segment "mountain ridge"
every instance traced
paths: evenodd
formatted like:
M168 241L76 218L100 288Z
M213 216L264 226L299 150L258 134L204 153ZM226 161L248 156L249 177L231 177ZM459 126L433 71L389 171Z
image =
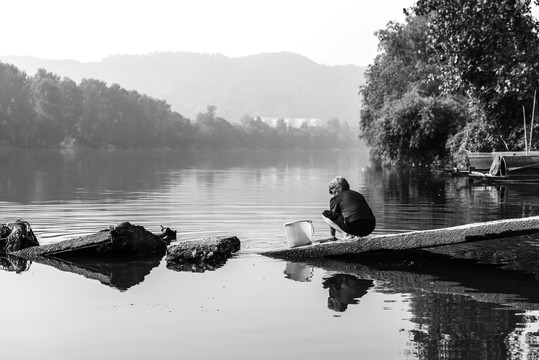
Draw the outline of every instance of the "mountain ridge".
M168 102L173 110L193 120L198 113L206 111L207 105L217 106L217 115L233 122L238 122L244 115L276 117L309 117L327 119L335 118L353 125L359 120L360 98L358 94L359 86L365 83L363 75L365 68L353 65L321 65L300 54L288 52L265 53L234 58L219 54L204 54L188 52L156 52L143 55L112 55L95 62L81 62L74 60L50 60L26 56L2 56L0 61L13 64L30 75L34 75L38 68L43 68L60 76L70 78L77 82L84 78L98 79L110 84L116 83L127 89L134 90Z

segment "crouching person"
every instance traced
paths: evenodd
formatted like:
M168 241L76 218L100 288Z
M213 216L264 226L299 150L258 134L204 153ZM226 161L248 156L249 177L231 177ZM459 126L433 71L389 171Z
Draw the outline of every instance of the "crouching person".
M356 236L361 237L371 234L375 228L376 224L375 216L363 195L356 191L350 189L349 184L345 178L338 176L329 182L329 193L333 195L330 201L330 210L325 210L322 214L323 221L330 226L331 237L335 238L336 231L340 233L343 239L354 239Z

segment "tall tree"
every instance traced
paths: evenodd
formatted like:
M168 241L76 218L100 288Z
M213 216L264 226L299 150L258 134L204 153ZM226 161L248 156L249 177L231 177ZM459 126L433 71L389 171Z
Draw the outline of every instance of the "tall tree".
M437 65L444 83L452 90L461 90L472 91L478 98L493 102L497 96L513 92L524 93L536 87L538 77L536 59L539 52L538 24L531 14L530 0L501 0L497 1L479 0L418 0L413 10L417 15L428 17L426 42L437 57Z
M276 134L277 130L271 127L260 119L260 117L254 118L250 116L246 115L241 120L242 129L245 134L245 145L251 148L269 148L276 147Z
M232 148L236 146L241 137L235 127L230 124L229 122L222 118L216 116L216 106L207 106L207 113L201 113L197 114L196 123L195 123L197 131L197 145L202 147L213 148Z
M439 91L440 83L434 76L436 69L432 62L432 51L425 45L427 40L427 18L409 15L405 24L389 23L387 28L378 32L380 53L365 73L366 85L360 91L363 97L360 125L360 136L365 139L371 150L371 156L376 160L386 163L416 162L429 164L442 159L447 155L445 144L449 136L458 130L458 124L462 122L466 104L461 99L450 94L443 94Z
M32 91L36 116L36 126L32 129L33 136L35 143L44 146L54 146L58 144L63 140L65 133L62 125L64 115L62 101L62 92L60 88L60 78L58 75L48 72L44 69L40 69L32 79Z
M31 90L27 75L23 72L19 71L15 66L6 64L0 62L0 144L15 146L24 146L29 145L31 141L29 131L31 125L35 119L35 115L31 101Z
M107 87L105 83L101 81L92 79L83 79L80 84L83 95L83 100L84 110L80 125L80 135L83 140L94 146L98 146L103 143L110 144L113 136L112 130L109 105L107 98Z
M84 111L83 106L83 96L82 91L78 85L72 80L68 78L63 78L59 85L62 95L63 127L66 134L72 137L78 137L80 134L80 125Z
M479 101L480 105L485 109L487 117L500 137L499 145L504 143L510 146L519 146L522 132L522 105L527 106L527 114L531 113L533 93L539 86L539 50L538 23L530 13L530 0L501 0L497 1L479 0L418 0L413 9L416 15L428 17L427 35L426 40L428 46L436 56L437 73L445 86L446 91L460 91Z

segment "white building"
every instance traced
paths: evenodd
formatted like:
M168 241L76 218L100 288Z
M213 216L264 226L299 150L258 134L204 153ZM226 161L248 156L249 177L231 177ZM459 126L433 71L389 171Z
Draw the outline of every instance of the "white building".
M279 120L281 118L288 127L296 128L300 128L304 123L308 126L313 127L323 126L327 124L327 120L323 120L318 118L288 118L266 117L260 117L261 121L267 124L271 127L276 127Z

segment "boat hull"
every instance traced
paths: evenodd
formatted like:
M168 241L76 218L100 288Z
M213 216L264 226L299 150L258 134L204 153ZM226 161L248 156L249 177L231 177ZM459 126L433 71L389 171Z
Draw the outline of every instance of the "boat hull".
M500 152L496 153L491 153L493 157L488 171L480 171L474 170L471 166L467 175L471 181L492 182L505 182L528 183L539 183L539 152L526 153L520 152L509 153Z

